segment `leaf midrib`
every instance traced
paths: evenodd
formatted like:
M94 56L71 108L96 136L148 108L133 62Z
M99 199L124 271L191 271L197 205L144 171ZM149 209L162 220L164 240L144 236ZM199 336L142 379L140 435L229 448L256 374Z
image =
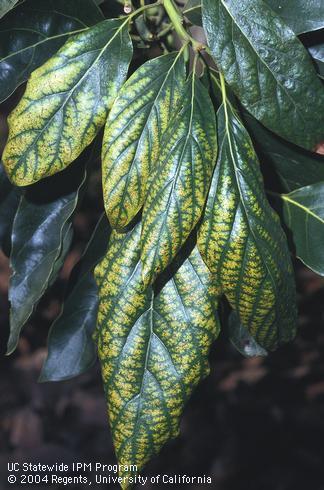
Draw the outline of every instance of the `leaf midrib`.
M137 140L134 156L131 163L129 172L127 174L122 196L121 203L124 204L125 200L126 192L128 188L128 184L130 179L130 175L133 165L138 166L138 151L141 145L144 131L148 129L152 113L154 108L156 108L156 103L160 96L162 91L168 80L179 58L182 55L183 47L178 53L170 68L168 70L166 74L163 82L152 102L151 101L152 106L149 111L146 121L141 132L141 134ZM122 210L122 204L119 207L117 220L119 223L121 216ZM140 205L141 207L142 203L141 201ZM126 210L125 206L123 209Z
M39 139L51 123L58 112L64 109L64 108L71 98L77 88L83 81L88 74L90 70L92 70L95 65L108 47L114 40L124 27L129 21L128 17L117 30L115 34L109 40L101 50L96 58L83 75L77 83L71 90L69 95L66 99L63 104L58 107L58 108L50 118L47 122L43 129L39 133L39 134L28 147L26 150L18 160L14 166L12 174L14 175L21 162L25 157L27 153L29 153L30 149L34 147L37 143ZM103 23L107 22L104 19Z
M0 63L1 63L26 51L30 49L33 49L44 43L63 37L74 35L85 31L90 29L92 27L87 27L73 31L69 31L45 38L41 40L36 43L32 44L12 53L11 53L3 58L0 59ZM14 30L33 32L38 35L44 36L43 34L39 33L38 32L31 29L27 29L20 28ZM6 32L5 29L4 31L0 31L2 32ZM8 31L10 31L9 28Z
M230 152L233 164L235 176L236 181L238 190L240 195L240 201L243 207L245 217L247 221L249 229L253 237L255 243L262 258L262 262L264 263L267 270L273 286L274 291L277 297L277 290L275 280L272 275L272 273L269 268L268 264L263 255L262 248L258 245L258 241L256 238L253 227L251 226L249 217L248 212L245 205L245 202L237 173L238 171L237 167L235 162L236 162L233 151L231 136L229 128L229 121L227 109L227 100L222 101L224 105L225 119L225 129L227 137L229 144ZM277 308L275 308L276 314L276 318L278 318ZM234 112L232 116L236 119ZM241 125L240 121L237 122Z
M276 77L275 75L263 58L259 55L251 41L247 36L240 26L236 21L234 17L231 13L226 4L224 0L220 0L223 6L226 10L231 18L233 23L240 31L249 44L259 60L260 60L262 64L264 64L267 69L272 76L276 83L283 91L290 100L291 100L292 104L296 109L301 118L304 122L306 125L306 120L305 120L302 112L300 112L299 107L291 96L289 92L285 89Z
M180 171L182 159L189 140L191 136L194 109L195 87L195 76L193 73L192 77L191 90L191 101L190 112L189 125L178 163L174 176L172 179L171 189L170 189L167 203L165 207L165 211L163 214L163 219L160 228L161 232L159 233L159 237L157 242L154 248L154 254L152 263L155 265L157 261L158 248L162 239L162 229L166 228L166 223L168 215L168 211L170 207L170 202L173 196L174 190ZM178 140L177 145L183 140L183 136ZM155 270L153 274L151 271L151 277L155 275Z
M281 198L285 201L303 210L306 214L311 216L315 219L324 224L324 219L319 216L316 214L309 208L301 204L300 202L296 201L289 196L288 194L281 194Z

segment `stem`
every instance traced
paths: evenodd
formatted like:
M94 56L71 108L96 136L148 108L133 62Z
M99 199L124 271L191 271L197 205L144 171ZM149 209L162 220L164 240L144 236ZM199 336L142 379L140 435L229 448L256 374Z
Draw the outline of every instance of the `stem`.
M235 104L233 107L232 101L228 98L227 94L226 85L225 79L223 73L219 72L219 76L221 85L221 89L222 97L224 105L225 116L228 122L228 108L234 114L235 114L238 119L240 119L237 112L238 110Z
M167 13L171 21L174 26L176 31L181 38L187 41L190 41L190 36L188 32L186 30L183 25L183 19L181 14L177 7L174 3L173 0L164 0L164 6Z
M226 89L225 80L223 74L221 73L219 74L220 78L221 86L221 91L224 104L227 100Z
M199 56L199 55L197 52L194 58L193 64L192 71L194 75L196 74L197 64Z
M173 0L163 0L163 4L166 11L177 33L181 39L192 44L193 49L197 51L201 51L205 47L203 45L190 36L190 35L185 28L183 24L183 17L181 13L176 5Z
M170 32L170 31L174 29L174 27L172 23L171 23L166 26L160 31L158 33L156 37L159 39L163 37Z
M133 12L128 16L128 20L130 20L135 16L141 13L142 12L158 6L161 5L163 0L158 0L158 1L152 4L145 5L145 4Z

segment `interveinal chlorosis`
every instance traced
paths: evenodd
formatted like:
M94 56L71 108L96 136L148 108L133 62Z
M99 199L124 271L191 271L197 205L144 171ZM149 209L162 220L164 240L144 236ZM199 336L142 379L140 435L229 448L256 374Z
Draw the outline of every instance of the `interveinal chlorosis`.
M281 343L289 340L294 336L296 324L295 295L293 271L286 240L278 218L268 203L263 186L263 181L258 162L250 137L226 98L217 113L219 145L219 155L207 202L204 216L199 233L198 244L205 262L214 274L223 292L236 312L240 321L261 346L271 350Z
M129 79L122 88L110 112L107 122L103 142L102 156L103 164L103 185L105 208L110 221L113 226L120 229L126 226L136 215L143 205L145 199L147 183L150 175L153 171L160 149L159 145L168 126L178 109L179 100L185 85L185 65L182 52L175 52L151 60L142 65Z
M219 331L219 325L216 311L218 290L196 247L168 282L158 291L143 285L140 255L141 223L126 234L113 232L107 254L96 268L95 275L99 290L98 336L99 354L107 399L109 418L118 460L123 465L136 464L140 470L147 461L160 450L166 441L178 435L180 416L187 400L193 389L209 372L208 357L209 350Z
M213 171L217 151L216 124L212 102L207 90L194 72L187 80L183 92L180 109L169 125L162 139L161 149L148 183L148 190L143 210L143 223L141 240L143 271L143 277L145 284L149 284L169 265L189 236L202 214Z
M128 31L128 22L124 20L105 20L100 23L71 38L57 53L31 75L25 92L20 102L9 118L9 137L3 156L3 161L10 178L16 185L28 185L62 170L79 156L83 149L90 144L105 122L110 107L126 77L132 54L132 46Z

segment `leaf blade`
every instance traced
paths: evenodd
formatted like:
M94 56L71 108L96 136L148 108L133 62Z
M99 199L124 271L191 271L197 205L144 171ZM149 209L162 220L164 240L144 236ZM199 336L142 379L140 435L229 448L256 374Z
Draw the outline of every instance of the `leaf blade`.
M173 277L156 296L152 296L152 290L143 288L141 277L140 246L140 224L127 234L113 233L107 255L97 267L95 273L99 291L100 302L98 318L99 330L99 352L108 405L109 416L117 457L121 464L138 464L138 472L154 453L158 452L167 439L178 434L179 417L184 404L194 387L208 372L207 357L209 349L219 330L214 314L214 306L209 296L209 287L212 287L209 273L196 248ZM126 471L120 475L125 478L131 475ZM192 282L188 282L189 274Z
M320 181L324 181L324 157L318 154L309 152L300 148L282 141L275 135L265 128L252 117L248 114L244 114L244 121L257 146L257 152L261 161L265 165L269 164L273 167L281 182L284 191L289 192L297 188L316 183Z
M96 323L98 308L98 296L97 287L93 275L93 269L105 253L108 244L109 228L106 217L102 215L78 266L80 272L72 290L65 301L60 315L51 327L48 338L48 355L43 365L39 381L43 382L64 380L72 378L85 372L93 365L97 358L96 349L92 338Z
M222 105L218 112L218 120L220 151L207 202L204 216L198 235L198 246L203 258L210 269L216 275L216 279L237 315L239 321L249 332L259 345L268 350L273 350L278 344L288 341L295 334L296 322L295 289L292 266L285 236L280 226L279 220L267 201L263 187L263 182L258 161L248 134L238 117L227 104Z
M291 30L283 22L262 0L248 0L244 2L217 0L203 0L203 22L210 48L216 62L230 85L248 111L267 127L289 141L311 150L324 137L324 92L307 52Z
M96 9L92 0L75 0L72 5L64 0L49 0L45 2L41 0L30 0L15 7L1 23L0 30L0 103L8 97L15 91L17 87L27 80L30 74L58 50L70 35L103 20L102 14Z
M235 348L243 355L248 358L251 357L259 356L263 357L267 356L267 351L257 344L254 338L250 335L248 331L239 321L235 311L232 311L229 316L228 324L229 330L229 338Z
M324 7L323 2L319 2L316 0L286 0L283 2L279 0L265 0L269 7L277 13L296 34L300 34L315 31L324 28Z
M58 53L32 74L23 97L8 119L9 125L9 137L3 155L3 159L8 175L16 185L28 185L62 170L80 155L84 148L89 145L105 122L109 108L126 77L132 53L132 46L127 27L129 19L125 20L106 20L69 39Z
M6 254L10 253L10 239L12 226L14 218L18 205L20 197L20 192L12 186L7 177L4 170L2 163L0 161L0 247Z
M8 354L12 353L16 348L21 330L32 313L35 306L54 277L54 268L58 272L56 261L64 259L61 255L65 237L65 251L71 238L70 229L70 220L78 202L79 192L85 181L85 170L74 167L69 169L69 173L73 175L73 188L57 197L53 196L52 182L42 182L29 190L28 194L22 197L14 220L12 232L12 246L10 258L10 264L12 271L9 288L9 298L11 306L10 313L10 334L8 342ZM56 176L60 183L60 191L64 190L64 176Z
M323 204L324 188L324 183L320 182L297 189L287 194L282 194L281 197L283 204L283 217L286 224L292 233L292 237L296 248L296 253L305 265L320 275L324 275L324 257L323 248L324 226L324 208Z
M309 52L315 62L317 66L319 75L323 78L324 76L324 43L319 43L308 47Z
M155 160L159 150L159 142L177 106L185 79L185 68L182 52L168 54L148 61L137 70L124 85L111 110L107 120L103 143L103 181L104 199L107 215L113 227L120 228L126 227L136 215L143 205L146 185Z
M0 9L0 19L4 16L12 9L13 9L18 0L1 0Z
M145 284L152 283L160 272L166 268L170 263L186 240L201 216L205 202L216 157L217 145L215 116L211 100L206 89L195 75L191 75L186 84L182 108L169 126L162 141L162 150L148 184L148 191L143 211L142 248L143 277Z
M202 7L202 3L201 0L188 0L184 7L183 12L183 13L193 24L201 26L202 22L202 15L201 11Z

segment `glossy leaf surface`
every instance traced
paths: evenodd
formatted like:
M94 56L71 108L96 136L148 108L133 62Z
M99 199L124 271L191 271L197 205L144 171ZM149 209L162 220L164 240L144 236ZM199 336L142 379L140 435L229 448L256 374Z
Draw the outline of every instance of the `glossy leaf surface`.
M265 0L265 3L293 30L295 34L300 34L318 30L324 28L324 4L319 0ZM184 8L184 13L194 25L201 25L202 21L201 6L202 8L202 0L188 0Z
M218 134L220 150L209 194L202 224L199 232L198 245L205 262L216 277L223 291L237 315L239 321L263 348L273 350L280 344L289 340L294 336L296 324L295 288L291 261L285 237L277 216L271 208L265 195L259 164L247 131L227 103L218 110Z
M76 159L85 147L90 144L106 120L108 110L117 94L126 77L132 53L132 46L128 31L128 19L126 20L106 20L73 37L50 59L32 74L23 97L9 118L9 137L3 156L3 161L9 176L16 185L27 185L59 172Z
M291 193L282 195L284 218L286 224L292 234L292 238L296 248L296 254L306 265L319 274L324 275L324 249L323 245L324 241L324 181L319 183L297 189Z
M154 168L154 164L159 154L161 138L176 111L185 82L185 67L182 53L172 53L149 61L140 67L123 86L114 104L107 120L103 143L103 187L106 212L113 227L123 228L133 219L143 205L147 182L150 174Z
M97 9L92 0L73 0L73 2L64 0L28 0L19 5L2 20L0 26L0 102L4 100L20 85L27 80L30 74L41 65L61 47L71 33L84 29L103 20L101 12Z
M284 138L306 148L311 149L324 138L324 89L317 75L306 50L290 29L262 0L246 0L242 2L235 0L203 0L203 22L209 44L217 65L223 72L227 81L248 111L266 126Z
M170 122L161 144L161 151L148 183L148 191L143 211L142 250L143 277L146 284L152 283L158 274L168 266L186 240L201 216L209 187L217 151L217 145L214 109L207 90L196 76L191 75L187 81L182 102L182 107L175 118Z
M144 289L141 277L140 244L140 225L125 235L113 232L107 255L97 267L95 273L99 289L99 354L107 398L109 418L116 452L119 463L124 465L137 464L139 470L169 439L178 435L180 415L189 396L197 383L209 373L208 352L219 331L214 309L217 301L209 272L196 249L156 296L150 288ZM125 477L129 476L126 471L119 476Z
M183 10L184 15L194 24L197 25L201 25L202 21L201 12L201 0L188 0Z
M318 30L324 28L324 4L322 0L265 0L265 1L273 11L277 13L292 30L297 34Z
M309 152L293 145L288 144L269 131L249 115L244 115L244 120L247 124L247 128L257 144L257 152L263 165L272 165L282 184L284 191L291 191L298 188L324 180L324 157L318 154Z
M9 181L5 173L2 163L0 161L0 248L7 254L10 250L10 244L11 240L10 238L13 221L16 212L20 197L20 193L19 190L15 189Z
M70 293L65 300L61 314L51 327L48 339L48 355L41 372L40 381L56 381L68 379L80 375L93 365L97 358L96 349L92 336L96 326L98 307L98 296L97 287L93 275L93 269L106 252L109 235L109 227L107 219L104 215L100 220L77 268L78 272L76 281L72 274L71 280L74 284Z
M11 304L10 319L10 335L8 343L8 353L12 352L16 347L21 329L32 313L35 306L53 279L53 269L58 273L57 263L58 259L62 265L62 249L64 245L63 238L68 241L71 237L69 232L71 216L77 205L79 189L84 181L84 169L81 173L75 166L69 170L70 178L73 177L73 189L66 194L62 192L65 186L61 179L68 176L62 174L49 181L42 182L32 187L21 199L14 221L12 233L12 247L10 261L12 272L9 289L9 299Z
M324 42L322 43L316 44L308 48L309 51L312 57L316 63L320 77L324 77Z

